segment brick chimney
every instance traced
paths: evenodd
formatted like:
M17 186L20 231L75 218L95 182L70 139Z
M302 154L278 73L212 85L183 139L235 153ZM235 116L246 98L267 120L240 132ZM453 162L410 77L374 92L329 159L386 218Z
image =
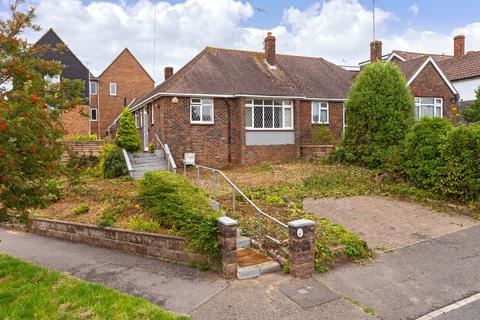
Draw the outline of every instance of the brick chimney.
M276 38L271 34L273 33L269 32L268 31L267 36L264 40L265 59L267 63L271 66L275 66L276 64Z
M173 74L173 67L165 67L164 70L164 80L166 80L172 76Z
M382 42L378 40L374 41L373 40L370 44L370 62L381 61L382 61Z
M465 55L465 36L463 35L458 35L454 37L454 57L460 57L464 55Z

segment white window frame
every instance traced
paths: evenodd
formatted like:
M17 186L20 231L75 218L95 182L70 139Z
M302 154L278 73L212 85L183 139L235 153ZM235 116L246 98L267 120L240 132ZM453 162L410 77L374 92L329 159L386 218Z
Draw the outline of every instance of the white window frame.
M61 80L61 79L60 75L56 75L52 77L51 77L47 75L46 76L45 74L44 79L47 81L52 84L59 84Z
M98 93L98 82L94 81L90 81L89 85L89 89L90 95L97 95ZM92 88L92 84L95 84L95 92L93 92Z
M152 103L151 108L151 125L154 125L154 106Z
M116 96L117 94L117 84L115 83L110 82L109 87L110 96ZM112 88L114 88L113 92L112 89Z
M190 110L189 115L191 124L214 124L214 99L212 98L191 98L190 101ZM203 121L203 107L206 106L210 106L211 108L211 120L207 121ZM192 120L192 108L195 107L200 107L200 120ZM211 103L207 102L211 100Z
M90 121L98 121L98 109L96 108L90 108ZM93 119L93 111L95 111L95 119Z
M135 111L134 113L135 125L138 130L139 127L138 112L139 111Z
M418 118L415 116L415 121L417 121L423 118L425 116L422 116L421 111L421 107L424 106L432 106L432 104L428 103L422 103L422 99L433 99L434 101L433 105L434 109L434 117L442 117L443 119L443 98L437 97L415 97L415 115L416 115L417 114L417 110L416 110L418 107ZM437 108L440 107L440 113L438 116L437 112Z
M346 113L345 102L343 105L342 118L343 131L344 133L347 126L346 121Z
M259 98L249 99L245 100L245 108L252 108L251 115L251 121L252 127L247 127L246 123L244 128L248 130L259 131L277 131L294 130L294 112L293 103L291 100L271 99L264 99L260 97ZM255 116L254 107L261 107L282 107L282 116L283 122L281 128L265 128L265 112L263 112L262 128L255 128ZM290 108L291 112L291 125L287 127L285 124L285 110ZM262 100L262 105L255 104L253 100ZM273 101L281 101L281 105L274 105ZM272 101L272 105L265 105L265 101ZM274 119L271 120L275 123Z
M325 101L312 101L311 106L311 123L314 124L329 124L329 103ZM318 108L318 114L319 118L318 121L314 121L314 108ZM326 121L321 121L321 111L326 111L327 114Z

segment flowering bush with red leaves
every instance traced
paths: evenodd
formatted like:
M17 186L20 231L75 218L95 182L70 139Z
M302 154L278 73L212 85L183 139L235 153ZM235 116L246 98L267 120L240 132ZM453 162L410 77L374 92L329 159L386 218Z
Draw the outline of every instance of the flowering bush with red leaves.
M46 76L52 77L61 74L61 64L56 61L46 61L41 58L42 52L56 49L39 46L33 46L19 36L31 28L36 31L40 29L32 22L35 16L33 8L21 13L19 8L23 1L17 0L11 7L11 17L6 21L0 20L0 111L0 220L16 215L25 217L29 208L42 206L48 197L47 182L59 172L60 167L54 164L59 162L62 152L61 138L64 133L60 120L61 114L82 102L81 95L84 85L83 81L62 79L59 85L53 85L46 80Z

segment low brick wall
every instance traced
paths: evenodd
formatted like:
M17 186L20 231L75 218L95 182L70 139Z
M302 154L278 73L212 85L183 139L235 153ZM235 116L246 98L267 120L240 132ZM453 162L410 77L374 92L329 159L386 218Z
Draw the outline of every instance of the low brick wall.
M104 144L104 140L90 141L82 141L66 140L64 143L65 148L70 152L74 153L78 156L93 156L98 157L101 153ZM68 161L69 157L67 150L62 156L61 162L64 163Z
M327 156L334 150L335 146L333 145L302 145L301 148L301 156L307 158L318 158Z
M106 248L115 249L127 252L184 263L194 262L197 263L206 263L209 261L203 255L196 253L186 251L186 239L182 237L167 235L132 231L113 228L102 228L92 225L39 218L32 218L31 228L31 232L36 234L53 237L70 241L83 243Z
M280 163L294 160L297 154L297 149L296 145L262 145L246 146L245 151L246 149L246 164L259 164L263 162L272 163Z

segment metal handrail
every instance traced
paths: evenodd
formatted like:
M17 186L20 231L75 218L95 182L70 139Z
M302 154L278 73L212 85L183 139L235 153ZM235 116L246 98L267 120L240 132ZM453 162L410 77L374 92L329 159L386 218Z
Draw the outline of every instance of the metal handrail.
M127 153L126 149L122 148L122 152L127 166L127 168L129 172L133 171L133 167L132 167L130 159L128 155L128 151Z
M167 144L163 144L157 134L154 134L155 137L158 143L159 143L163 150L164 151L167 164L168 171L173 172L175 173L177 168L173 157L169 148Z

